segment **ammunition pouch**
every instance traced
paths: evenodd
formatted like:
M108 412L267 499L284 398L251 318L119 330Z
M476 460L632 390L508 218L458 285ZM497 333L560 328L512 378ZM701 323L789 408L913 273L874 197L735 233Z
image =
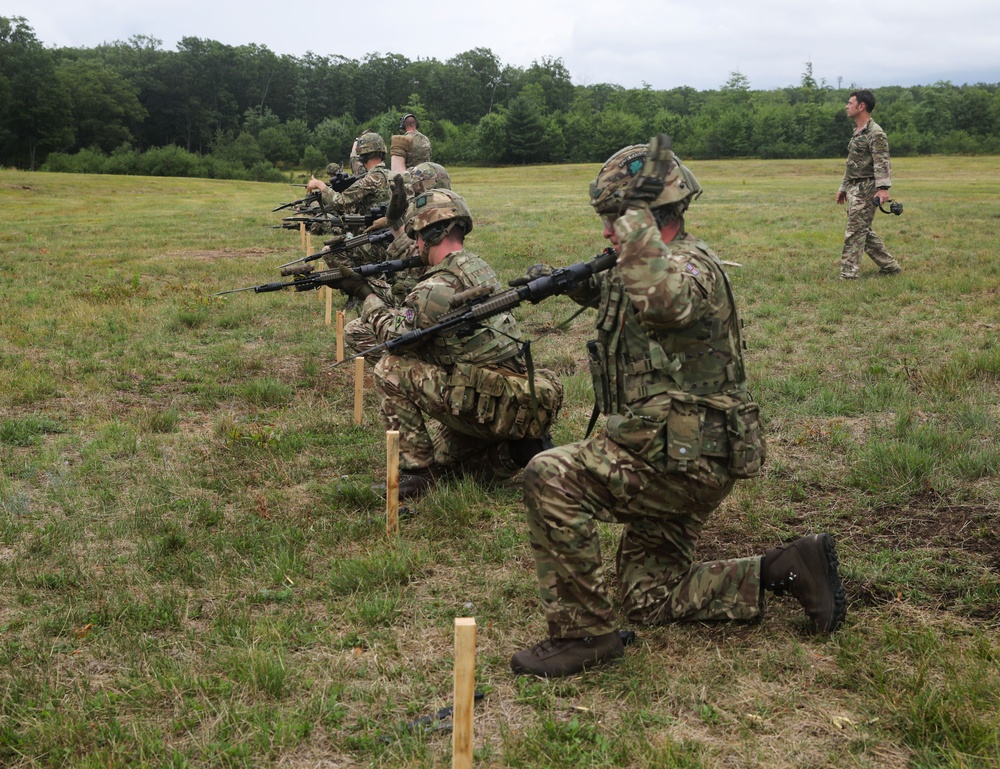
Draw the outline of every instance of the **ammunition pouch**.
M662 420L638 416L613 415L608 418L605 430L607 437L649 463L664 467L667 472L685 473L696 459L710 457L724 462L728 460L728 471L732 478L749 478L759 476L766 452L760 425L759 408L756 403L741 403L726 411L722 411L694 403L672 401L666 419Z
M528 375L477 366L465 363L455 364L449 376L447 399L453 415L473 420L488 427L490 433L502 439L540 438L547 432L562 403L562 384L554 373L545 369L536 369L534 373L535 399L531 395Z
M408 134L392 135L390 145L390 156L405 157L408 152L412 150L413 138Z
M762 466L766 457L766 445L761 427L759 406L754 402L741 404L728 410L726 414L726 422L730 446L730 459L729 472L733 478L751 478L760 475Z

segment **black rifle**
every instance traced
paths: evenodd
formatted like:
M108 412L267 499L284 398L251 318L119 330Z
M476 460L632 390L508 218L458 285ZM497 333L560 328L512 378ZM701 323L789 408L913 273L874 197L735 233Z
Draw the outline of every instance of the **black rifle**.
M314 203L321 203L321 193L318 191L314 191L305 197L279 206L272 210L272 212L276 212L288 208L299 206L308 206Z
M437 323L426 328L413 330L367 350L365 356L386 350L391 352L418 344L438 334L451 331L460 333L474 328L486 319L511 309L526 301L534 304L552 296L569 293L581 286L593 275L613 268L617 261L617 252L610 246L592 260L557 269L550 274L537 278L493 296L491 286L478 286L455 295L452 300L454 309L442 316Z
M278 268L282 275L296 274L301 273L302 269L285 272L294 266L315 261L319 259L346 253L365 245L376 245L393 242L394 236L392 231L388 227L345 240L341 243L326 250L315 253L282 265Z
M386 215L387 205L372 206L367 213L361 214L341 214L331 218L339 220L340 224L334 223L334 226L353 227L369 227L379 219ZM315 221L324 221L319 216Z
M335 287L344 279L339 269L335 269L301 275L289 282L273 282L261 285L218 292L212 295L217 296L246 291L253 291L257 293L273 292L287 288L293 288L297 291L315 290L323 286ZM375 264L367 264L352 268L354 272L363 277L371 277L395 273L404 270L420 267L423 263L419 257L410 257L402 260L392 260Z
M343 192L356 182L361 177L348 174L342 171L340 171L330 177L328 185L336 192Z

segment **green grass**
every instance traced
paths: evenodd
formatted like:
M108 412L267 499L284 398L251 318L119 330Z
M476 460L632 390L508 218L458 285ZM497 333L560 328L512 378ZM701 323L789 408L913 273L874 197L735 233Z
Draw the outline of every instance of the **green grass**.
M850 602L847 624L834 638L811 638L794 600L771 601L762 623L644 627L622 664L552 683L509 674L509 654L544 635L517 479L486 487L469 478L447 480L403 519L398 543L386 540L383 499L371 487L384 479L385 444L369 380L363 425L354 425L352 367L330 370L336 343L316 293L210 294L276 279L275 266L302 255L298 234L273 229L272 208L297 194L281 185L179 179L70 176L0 171L0 585L0 765L14 767L448 766L452 744L446 732L409 732L402 726L451 702L453 618L476 616L477 649L476 766L506 767L1000 767L1000 406L1000 269L996 257L1000 164L997 158L899 158L893 192L907 205L903 217L876 217L877 229L906 271L894 279L877 278L870 262L854 284L837 281L845 211L833 203L843 161L702 162L692 167L707 192L692 206L687 225L722 257L743 264L730 272L745 321L751 386L764 411L769 456L764 477L740 484L708 523L697 553L702 559L745 556L811 531L835 534ZM469 244L509 280L537 261L564 264L589 259L606 245L585 196L595 165L455 170L451 177L476 217ZM584 343L592 334L590 313L532 345L535 361L563 375L567 400L553 434L560 444L582 438L592 406ZM526 335L541 335L576 311L568 300L555 299L516 311ZM604 552L613 555L618 531L601 526Z

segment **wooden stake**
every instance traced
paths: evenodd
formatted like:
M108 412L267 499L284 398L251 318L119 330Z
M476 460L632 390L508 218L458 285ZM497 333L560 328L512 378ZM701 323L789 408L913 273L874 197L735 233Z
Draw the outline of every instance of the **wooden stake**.
M342 362L344 359L344 311L337 311L336 316L336 326L337 348L336 359L338 363Z
M305 255L307 256L312 253L311 238L311 233L307 229L305 240Z
M301 245L306 255L310 254L306 248L306 226L305 222L300 222L300 237Z
M386 530L388 536L399 536L398 515L399 501L398 497L399 489L399 431L392 430L386 432L387 446L387 479L386 483L387 495L387 519Z
M360 356L355 359L355 377L354 424L359 425L362 423L363 409L363 400L364 368L365 360L363 356Z
M331 325L332 309L332 302L333 292L331 286L323 286L322 289L325 295L325 325Z
M475 688L475 659L476 625L474 618L455 618L454 623L455 630L454 651L453 756L452 769L471 769L473 762L473 719Z

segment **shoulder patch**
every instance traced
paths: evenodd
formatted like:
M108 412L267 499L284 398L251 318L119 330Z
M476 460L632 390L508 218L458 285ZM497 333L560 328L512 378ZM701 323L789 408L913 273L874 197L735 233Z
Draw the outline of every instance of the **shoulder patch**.
M694 276L700 276L700 272L698 268L692 263L688 262L684 267Z

